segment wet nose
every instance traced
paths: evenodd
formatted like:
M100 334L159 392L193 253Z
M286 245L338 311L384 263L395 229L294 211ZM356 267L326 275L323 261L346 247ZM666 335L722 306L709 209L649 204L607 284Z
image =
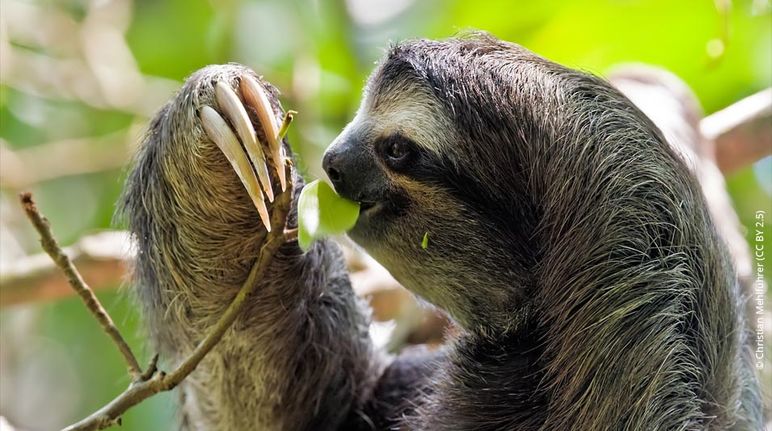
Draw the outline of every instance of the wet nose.
M322 160L322 166L336 191L340 196L356 201L372 201L382 195L386 185L386 178L378 167L372 153L366 146L351 138L339 139L330 146L325 153Z
M334 151L327 151L324 156L322 165L328 177L337 191L340 193L340 191L343 187L344 181L344 177L340 161L340 157L338 153Z

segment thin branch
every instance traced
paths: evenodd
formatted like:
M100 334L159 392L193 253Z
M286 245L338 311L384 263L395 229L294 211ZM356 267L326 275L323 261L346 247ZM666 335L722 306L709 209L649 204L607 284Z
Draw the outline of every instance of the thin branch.
M159 353L155 353L152 358L150 362L145 370L140 377L140 380L143 381L149 380L158 370Z
M127 343L123 338L109 315L103 307L91 289L86 283L68 256L61 248L54 237L47 219L41 215L32 199L31 193L26 192L19 195L26 214L39 234L42 247L64 273L73 289L80 295L89 311L93 314L104 330L112 339L125 359L132 377L137 379L141 374L141 370L137 360Z
M174 370L167 374L161 371L155 372L158 357L154 357L146 372L130 384L128 388L109 403L83 420L64 429L64 431L87 431L100 430L119 423L122 415L130 408L159 392L171 390L190 374L221 339L237 318L246 303L249 296L254 290L265 273L274 255L287 240L285 234L286 220L291 206L292 186L290 181L286 191L280 194L275 201L271 220L272 230L267 235L258 257L249 274L236 296L216 323L188 357L183 360ZM291 178L289 165L287 165L287 176Z
M280 142L284 138L297 112L298 111L290 110L285 113L277 138Z

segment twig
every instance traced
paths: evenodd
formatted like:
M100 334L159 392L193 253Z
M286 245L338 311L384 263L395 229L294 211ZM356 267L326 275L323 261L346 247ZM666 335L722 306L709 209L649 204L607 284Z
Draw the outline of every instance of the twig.
M280 129L278 133L277 139L282 140L285 136L297 112L298 111L290 110L285 113Z
M109 403L83 420L64 429L64 431L85 431L100 430L119 423L122 415L130 408L144 400L160 392L173 389L189 375L222 338L225 333L232 325L245 305L247 299L254 290L265 273L274 255L287 240L285 232L286 221L291 205L292 185L290 181L286 191L280 194L275 201L271 221L272 229L267 235L257 259L246 280L233 300L216 323L188 357L183 360L174 370L167 374L161 371L156 371L157 357L153 358L147 370L131 383L128 388ZM287 176L291 178L289 165L287 165Z
M157 353L152 357L150 362L145 370L140 377L140 380L143 381L149 380L158 370L157 365L158 367L159 354Z
M137 379L141 374L141 370L136 358L128 345L91 289L86 283L67 255L63 251L53 236L48 220L41 215L33 201L31 193L26 192L19 195L22 205L28 217L39 234L42 247L64 273L73 289L80 295L87 307L95 317L105 331L112 339L125 359L132 377Z

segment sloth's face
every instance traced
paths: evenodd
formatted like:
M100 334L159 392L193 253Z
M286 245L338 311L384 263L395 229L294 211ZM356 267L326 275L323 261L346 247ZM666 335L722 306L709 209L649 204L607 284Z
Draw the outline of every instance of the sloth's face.
M407 88L401 93L391 94L385 103L376 103L368 97L364 99L358 114L326 151L323 161L324 168L338 193L342 196L360 203L360 214L356 225L350 232L350 237L368 249L381 245L398 232L417 230L418 226L406 224L411 221L411 213L423 208L452 200L450 196L444 196L435 180L443 175L443 166L433 150L452 133L452 128L445 122L442 112L430 103L431 96L417 92L415 88ZM419 232L414 244L420 246L425 232ZM446 136L437 134L441 129Z
M504 237L475 203L481 200L461 162L449 151L461 138L441 104L429 90L415 82L405 79L379 86L378 80L372 80L356 116L325 152L323 165L337 192L342 196L361 203L359 219L348 235L384 266L406 287L446 311L464 326L478 327L482 318L487 326L498 321L511 321L511 308L508 303L516 297L511 290L512 282L519 275L507 273L516 268ZM496 316L499 311L507 315Z

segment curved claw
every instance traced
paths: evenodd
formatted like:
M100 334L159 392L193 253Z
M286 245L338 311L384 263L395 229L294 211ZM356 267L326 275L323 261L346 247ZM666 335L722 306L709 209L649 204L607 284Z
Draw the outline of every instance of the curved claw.
M220 110L226 115L230 122L234 127L245 149L251 160L266 196L271 203L274 199L274 196L268 172L265 155L262 148L257 141L256 134L248 115L241 101L237 95L228 84L221 81L215 85L215 97Z
M279 179L282 191L286 191L286 175L284 171L284 165L281 152L281 145L278 138L279 130L274 113L267 95L261 85L252 77L248 75L242 75L240 82L240 90L246 102L256 111L258 119L268 142L269 152Z
M237 138L223 118L211 106L204 106L200 111L200 118L204 129L208 136L222 151L245 187L254 204L267 231L271 232L271 226L269 214L255 174L246 155Z

